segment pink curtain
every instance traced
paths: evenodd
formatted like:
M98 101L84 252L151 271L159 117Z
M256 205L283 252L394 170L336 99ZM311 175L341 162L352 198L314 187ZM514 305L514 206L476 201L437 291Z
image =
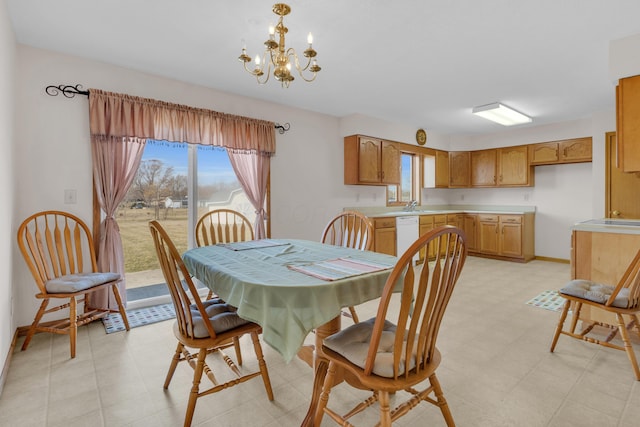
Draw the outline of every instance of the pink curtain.
M124 260L122 243L115 215L116 208L121 203L134 179L140 163L146 139L151 139L219 146L227 148L229 152L233 151L232 164L244 189L256 210L255 234L257 238L266 237L264 204L271 155L275 154L275 131L273 122L232 115L139 97L89 89L89 111L95 188L104 217L100 227L98 251L98 265L102 270L120 273L124 278ZM106 290L95 292L91 305L118 308ZM120 286L122 297L126 303L125 281Z
M98 267L100 271L119 272L124 279L125 276L123 249L119 228L115 216L116 210L124 198L136 175L143 153L146 139L140 138L107 137L92 135L92 152L95 189L99 204L105 216L100 225L99 241L97 250L98 256ZM93 307L103 307L111 309L118 309L117 304L113 295L108 289L103 289L92 294L91 303ZM119 284L120 296L126 305L126 281L124 280Z
M254 225L254 233L256 239L266 238L267 234L265 228L266 213L264 208L266 196L267 184L270 168L270 156L265 154L237 152L232 150L228 150L230 162L249 200L255 209L256 217Z

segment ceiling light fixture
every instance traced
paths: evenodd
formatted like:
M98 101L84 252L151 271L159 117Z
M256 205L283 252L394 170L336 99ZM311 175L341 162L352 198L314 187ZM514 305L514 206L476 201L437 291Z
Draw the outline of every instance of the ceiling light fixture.
M283 25L283 17L291 12L291 8L286 4L282 3L278 3L273 6L272 11L279 16L278 25L269 27L269 39L264 42L266 49L261 57L256 54L253 70L246 65L251 62L251 58L246 54L246 46L243 46L241 55L238 58L243 64L246 71L255 76L259 84L265 84L269 79L272 67L275 79L281 82L283 88L287 88L294 78L291 74L292 63L293 63L301 78L308 82L315 80L317 73L322 69L317 64L315 57L317 53L312 46L313 39L310 32L307 39L308 47L302 54L307 58L307 64L303 67L301 66L297 55L294 49L285 47L285 35L289 29ZM307 71L312 72L308 79L303 73ZM278 41L276 41L276 32L278 35ZM268 67L265 73L265 65Z
M505 126L509 126L532 122L531 118L503 104L497 102L491 104L475 107L472 109L472 113Z

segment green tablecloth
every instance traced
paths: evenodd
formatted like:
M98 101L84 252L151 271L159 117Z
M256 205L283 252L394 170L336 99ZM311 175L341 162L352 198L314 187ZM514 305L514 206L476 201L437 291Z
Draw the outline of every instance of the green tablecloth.
M216 292L224 300L237 307L239 316L262 325L264 341L281 353L286 361L290 361L300 348L309 332L339 315L342 307L353 306L379 297L391 269L330 281L326 281L289 269L289 265L300 265L343 257L393 266L397 259L388 255L323 244L318 242L288 239L272 239L279 245L252 249L233 250L222 245L209 246L191 249L184 253L183 259L190 273Z

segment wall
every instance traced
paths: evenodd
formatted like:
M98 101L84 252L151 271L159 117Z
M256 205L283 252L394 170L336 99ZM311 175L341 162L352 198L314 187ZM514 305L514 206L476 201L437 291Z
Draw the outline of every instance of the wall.
M352 205L353 189L343 185L343 158L342 139L337 118L242 97L97 62L25 46L18 44L15 88L20 95L16 100L16 148L15 191L21 195L13 207L13 214L20 220L37 211L47 209L69 210L90 223L92 212L92 187L87 98L83 96L70 99L45 95L45 86L64 84L82 84L84 88L96 88L279 122L291 124L291 130L282 135L276 133L277 154L272 160L271 193L272 237L318 239L327 221L344 206ZM14 259L14 281L18 287L15 320L19 326L29 324L37 308L32 279L11 238ZM64 189L76 189L77 204L64 204ZM363 193L362 204L369 205L384 201Z
M15 138L17 142L14 178L16 193L22 195L14 204L13 215L20 219L36 211L46 209L64 209L74 212L87 220L91 218L91 162L87 114L88 104L86 97L70 99L46 96L43 89L50 84L82 84L84 88L97 88L279 122L291 124L291 130L283 135L277 134L277 154L272 160L271 187L271 221L273 237L317 239L329 218L346 206L385 206L384 187L362 186L344 186L343 181L343 136L358 133L409 143L415 142L415 128L359 115L338 118L242 97L97 62L18 45L15 89L20 95L16 100ZM613 116L604 114L596 120L592 118L577 122L512 131L485 137L450 137L429 133L428 146L443 149L472 149L513 145L590 135L594 137L594 164L541 167L536 168L536 187L529 189L424 190L428 203L457 203L464 194L466 203L536 205L539 210L536 238L536 255L568 259L568 227L574 222L603 214L595 210L604 191L595 184L604 177L595 165L604 154L604 132L614 128ZM13 244L13 282L17 285L15 324L29 325L36 308L31 277ZM77 205L64 205L64 189L77 189ZM525 203L523 194L528 194L529 200Z
M637 52L640 48L640 34L636 34L628 37L611 41L609 45L609 73L611 80L615 85L620 78L634 76L640 74L640 57Z
M15 323L13 318L14 306L13 288L15 284L12 278L12 250L15 240L12 229L13 213L13 204L15 200L14 184L13 151L14 142L13 131L13 108L14 98L13 83L15 63L15 41L7 11L6 0L0 0L0 95L0 150L0 192L4 201L0 205L0 393L2 389L4 376L3 372L15 329Z
M570 227L577 222L593 218L604 217L605 143L605 132L615 131L615 112L604 112L587 119L536 127L518 128L491 135L451 138L450 143L450 150L471 150L519 145L587 136L592 136L593 144L593 162L562 165L534 166L535 186L507 189L456 189L446 190L446 194L441 190L423 190L427 197L427 203L446 202L453 204L532 205L536 207L535 234L535 255L568 260L571 241ZM612 86L612 98L615 91Z

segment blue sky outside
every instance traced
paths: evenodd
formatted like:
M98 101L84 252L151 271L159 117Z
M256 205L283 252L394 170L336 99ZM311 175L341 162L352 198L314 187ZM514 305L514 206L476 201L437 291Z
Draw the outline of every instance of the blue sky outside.
M228 182L237 181L236 176L230 164L226 150L219 148L201 146L197 146L198 170L198 181L199 185L208 185L217 182ZM153 141L149 140L146 145L143 155L143 160L157 159L168 165L173 166L175 174L187 176L188 172L188 153L187 144L180 144L162 141Z

